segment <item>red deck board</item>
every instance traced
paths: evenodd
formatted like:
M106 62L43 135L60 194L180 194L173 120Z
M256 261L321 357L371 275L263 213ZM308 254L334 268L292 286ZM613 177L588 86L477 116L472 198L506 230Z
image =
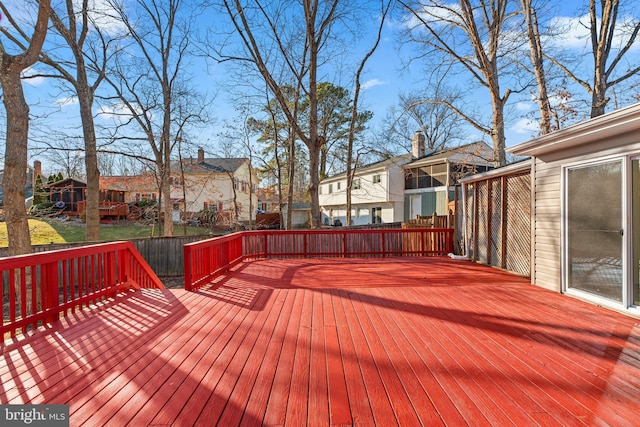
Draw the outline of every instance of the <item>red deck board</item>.
M0 361L0 403L71 403L71 426L128 425L227 425L470 425L634 425L640 412L640 324L639 320L529 285L527 279L475 264L441 258L390 258L380 259L262 260L242 264L201 291L168 290L131 292L42 328L3 346Z

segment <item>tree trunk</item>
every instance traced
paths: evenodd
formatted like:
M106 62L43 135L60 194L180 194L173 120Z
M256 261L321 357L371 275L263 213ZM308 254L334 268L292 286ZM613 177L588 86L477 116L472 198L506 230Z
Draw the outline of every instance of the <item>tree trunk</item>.
M100 216L99 212L100 194L99 181L100 173L98 167L96 137L92 111L93 97L86 83L86 75L84 85L79 80L78 89L80 112L83 128L85 152L85 164L87 181L86 194L86 241L96 241L100 240Z
M15 56L8 55L0 39L0 83L3 93L3 102L6 113L6 142L3 181L4 207L10 255L27 254L31 252L31 246L30 235L25 204L25 195L28 148L29 114L29 109L24 96L21 79L21 72L35 63L39 55L47 33L50 7L50 0L41 0L39 4L37 20L34 28L34 32L27 50L23 54Z
M288 211L286 225L287 230L292 230L293 203L294 186L295 164L295 139L294 134L290 130L289 135L290 141L288 161L288 188L287 201Z
M544 69L543 55L536 11L532 5L530 0L522 0L522 5L527 28L528 37L530 49L530 56L537 84L538 92L538 101L540 117L540 130L542 134L548 134L551 130L551 108L548 96L546 76Z
M493 109L492 120L492 130L491 134L493 146L494 156L493 160L495 167L500 167L506 165L505 143L504 120L504 101L497 92L492 94L492 105Z
M0 80L3 92L3 101L6 112L6 141L3 182L4 208L9 244L9 256L31 253L30 235L25 204L25 195L28 147L29 108L25 100L20 77L20 70L10 69L13 60L4 58L0 73Z
M310 180L309 187L309 191L311 210L311 228L319 228L322 226L318 192L319 184L319 176L318 172L319 162L319 149L314 150L310 149L309 152Z
M163 212L164 212L164 221L163 236L173 236L173 220L172 216L173 212L173 205L171 199L170 164L169 166L168 161L165 165L164 173L162 175L162 191L165 200Z

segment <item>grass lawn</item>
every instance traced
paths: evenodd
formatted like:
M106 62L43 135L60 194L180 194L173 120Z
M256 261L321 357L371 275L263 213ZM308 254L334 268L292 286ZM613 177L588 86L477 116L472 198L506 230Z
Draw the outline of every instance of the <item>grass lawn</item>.
M49 220L43 220L29 219L29 225L32 244L36 245L40 244L59 243L81 242L85 240L85 227L83 223L55 219ZM146 225L137 225L101 224L100 236L102 241L112 241L151 237L152 231L154 236L159 236L159 231L157 227L153 227ZM2 222L0 225L0 247L4 247L8 246L8 241L6 223ZM187 227L187 235L199 235L210 234L211 230L206 228L196 227ZM180 225L174 225L174 235L179 236L184 234L184 227ZM214 234L221 234L214 231Z

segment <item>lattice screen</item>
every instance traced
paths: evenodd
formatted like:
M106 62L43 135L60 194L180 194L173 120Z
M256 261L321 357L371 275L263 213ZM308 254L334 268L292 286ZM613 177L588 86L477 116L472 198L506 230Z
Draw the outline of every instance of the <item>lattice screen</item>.
M528 276L530 275L530 265L531 249L530 245L531 233L531 199L530 186L531 184L530 175L528 173L506 177L506 183L507 190L506 197L506 219L505 224L507 228L506 259L506 269Z
M506 269L526 276L530 275L531 204L530 181L530 175L527 171L508 176L488 178L482 181L477 181L468 185L464 200L466 204L466 229L469 247L466 253L473 259L482 263ZM505 235L505 242L501 241Z
M490 258L488 262L491 265L501 267L502 262L502 225L503 221L502 216L502 209L501 202L502 196L501 181L499 178L490 180L489 188L490 188L489 200L490 204L490 227L489 234L490 238L489 243L489 250Z
M489 236L487 228L488 214L488 196L489 186L487 181L481 181L476 183L477 189L478 187L476 204L477 208L477 220L478 222L476 227L477 235L477 252L475 258L479 261L486 264L488 263L488 238Z
M474 211L475 207L474 200L474 184L466 185L466 194L463 196L465 197L466 209L465 213L466 215L465 221L466 227L466 235L470 240L467 241L467 247L465 247L466 251L465 253L472 258L475 258L473 240L473 231Z

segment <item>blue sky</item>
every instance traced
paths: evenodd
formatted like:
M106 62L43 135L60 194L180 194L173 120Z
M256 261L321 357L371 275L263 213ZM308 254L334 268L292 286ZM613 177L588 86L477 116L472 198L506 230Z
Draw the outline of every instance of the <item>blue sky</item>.
M397 104L400 92L408 93L421 87L421 68L417 65L408 70L402 70L402 60L398 52L399 45L397 35L397 31L402 24L398 19L389 21L385 27L381 44L367 66L363 78L362 107L374 111L374 118L370 124L373 131L379 130L390 107ZM40 78L29 80L26 86L27 97L34 113L48 112L53 114L46 120L54 122L59 126L76 127L79 123L76 100L63 94L49 81ZM193 74L196 84L203 89L212 91L219 87L219 92L214 103L214 116L218 119L211 127L202 130L195 138L216 139L211 136L217 134L223 120L232 120L236 117L229 98L224 91L225 79L228 71L225 64L213 65L208 68L199 60L194 60ZM536 105L526 95L519 98L512 97L510 107L513 113L506 127L507 145L513 145L530 139L535 132L532 122L525 117L528 112L536 109ZM570 32L561 39L553 41L557 46L578 52L586 47L585 29L577 20L579 7L583 2L570 1L562 3L562 9L554 19L559 23L569 25ZM372 40L365 37L354 49L352 62L356 63L368 48ZM22 13L23 0L10 0L4 2L9 8ZM473 130L469 129L467 142L487 138ZM476 100L486 99L486 92L479 91L473 95ZM375 31L376 16L371 16L371 32ZM628 54L638 58L639 49L635 48ZM26 73L33 73L37 70L41 70L43 66L39 65ZM582 89L575 89L583 97L587 97ZM210 17L205 15L203 21L211 21ZM465 85L466 81L461 81L456 84ZM94 0L99 4L105 0ZM3 20L0 24L5 25L7 20ZM108 119L99 117L98 121ZM108 112L108 106L102 112Z

